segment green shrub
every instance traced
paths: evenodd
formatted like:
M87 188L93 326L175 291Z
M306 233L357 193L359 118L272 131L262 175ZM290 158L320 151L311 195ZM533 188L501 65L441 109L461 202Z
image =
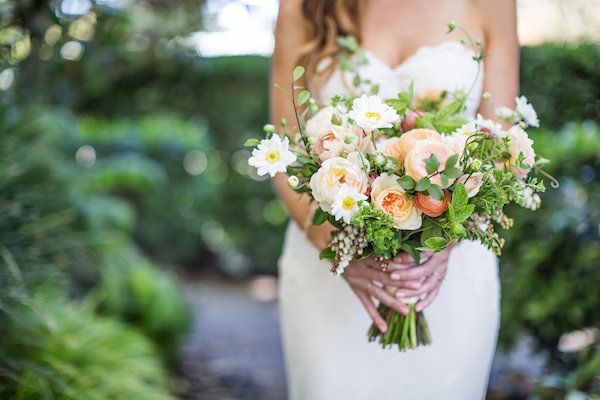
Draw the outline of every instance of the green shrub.
M185 332L188 313L174 280L167 275L159 272L138 253L123 253L126 259L137 264L126 280L136 302L132 319L106 312L105 318L94 313L94 302L84 301L100 280L115 265L122 266L121 255L112 257L114 249L134 247L130 235L133 230L136 215L129 201L89 190L81 190L89 180L89 170L77 165L64 136L53 134L70 120L69 115L32 114L13 109L0 111L0 121L4 130L0 150L0 398L29 399L170 399L166 373L160 356L170 359L176 357L180 338Z
M159 351L166 360L173 361L179 357L180 347L190 327L191 316L180 288L174 278L166 272L159 269L148 260L141 256L132 248L124 248L115 245L110 251L105 252L104 266L102 272L102 281L94 293L93 297L101 314L113 316L134 326L154 341Z
M32 297L25 302L9 310L12 325L0 336L0 362L4 367L0 369L0 397L17 400L70 399L74 400L85 399L107 400L118 399L162 400L171 399L168 382L162 365L154 346L150 340L137 332L113 320L97 317L90 309L63 301L47 302Z

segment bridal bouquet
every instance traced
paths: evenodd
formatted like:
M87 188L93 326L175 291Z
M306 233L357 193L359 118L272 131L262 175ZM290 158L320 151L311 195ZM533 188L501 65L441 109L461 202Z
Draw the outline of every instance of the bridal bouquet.
M265 125L266 139L249 139L245 144L254 148L248 164L257 168L258 175L287 173L289 185L297 192L307 194L318 205L312 222L318 225L327 221L336 227L330 246L321 252L321 258L332 260L332 273L340 276L352 260L373 256L379 260L384 271L388 261L402 251L409 253L418 265L422 251L436 252L444 250L452 243L466 239L479 241L500 255L504 241L496 227L510 228L514 222L502 210L511 202L533 210L541 204L537 193L545 190L543 181L528 174L548 161L537 157L525 128L539 124L536 112L524 96L516 99L517 109L501 108L497 113L511 127L506 129L499 123L481 116L471 119L464 117L466 97L464 92L449 93L444 91L423 97L414 96L412 86L392 99L382 99L376 95L376 89L356 97L335 96L327 106L319 107L306 89L295 85L305 72L301 66L294 69L292 87L287 91L296 113L296 124L293 128L283 119L281 133L272 125ZM388 330L383 334L374 323L368 331L369 341L378 340L383 347L397 345L403 350L431 343L430 335L424 314L415 310L414 303L419 299L409 299L410 313L403 316L380 303L379 311L388 321Z

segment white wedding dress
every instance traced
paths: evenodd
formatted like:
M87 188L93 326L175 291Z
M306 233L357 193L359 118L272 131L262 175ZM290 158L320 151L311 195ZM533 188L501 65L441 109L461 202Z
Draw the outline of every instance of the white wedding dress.
M328 262L320 261L316 250L295 223L290 222L280 263L280 308L285 360L287 371L289 400L467 400L484 398L497 339L499 316L499 284L497 258L481 244L474 242L463 242L451 251L447 275L435 300L425 311L433 341L432 345L403 353L394 348L384 350L377 343L368 343L366 333L371 321L365 310L344 279L331 275ZM368 64L360 67L359 75L380 85L380 95L386 98L396 97L396 93L413 81L416 93L426 89L468 90L476 76L476 63L472 60L473 52L458 42L444 42L438 45L423 47L398 67L390 68L367 51ZM338 69L320 91L319 100L326 102L333 95L348 92ZM467 113L474 115L478 107L482 89L482 78L480 75L467 102Z

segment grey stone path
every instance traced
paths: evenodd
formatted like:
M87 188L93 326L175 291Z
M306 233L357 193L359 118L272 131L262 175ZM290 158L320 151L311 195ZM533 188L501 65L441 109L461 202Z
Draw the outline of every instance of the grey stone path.
M186 295L194 310L195 317L193 333L185 348L184 370L188 371L202 366L200 375L206 376L208 372L213 374L218 380L214 383L226 389L211 395L200 393L194 399L224 400L229 399L252 400L286 400L285 376L280 341L277 304L275 300L276 292L276 281L272 278L262 278L245 283L217 281L201 281L186 285Z
M271 277L259 277L246 282L205 279L184 283L187 297L194 311L194 329L186 346L182 373L181 398L188 400L286 400L286 386L279 331L276 296L277 290L277 280ZM511 354L498 354L495 359L488 400L510 400L525 399L531 389L531 380L541 375L545 358L530 353L531 345L525 338Z

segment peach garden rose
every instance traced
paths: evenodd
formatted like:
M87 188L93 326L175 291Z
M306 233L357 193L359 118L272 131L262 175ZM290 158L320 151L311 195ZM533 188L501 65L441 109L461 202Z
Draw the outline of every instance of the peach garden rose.
M388 139L392 142L388 145L384 145L384 149L382 149L382 153L395 158L402 162L403 162L410 150L420 141L424 140L441 141L443 137L437 132L430 129L413 129L404 133L398 138Z
M423 140L417 142L407 155L404 162L405 173L411 177L417 182L423 178L431 175L426 171L425 159L429 158L433 153L439 161L438 171L443 170L446 160L455 154L448 145L440 141L428 140ZM438 185L441 185L441 178L438 173L430 178L431 182ZM449 179L450 183L453 183L453 179Z
M390 175L383 173L373 181L371 188L371 198L376 207L382 210L392 217L394 227L400 229L417 229L421 227L422 221L421 213L406 195L405 191L397 182L398 176L394 174Z

